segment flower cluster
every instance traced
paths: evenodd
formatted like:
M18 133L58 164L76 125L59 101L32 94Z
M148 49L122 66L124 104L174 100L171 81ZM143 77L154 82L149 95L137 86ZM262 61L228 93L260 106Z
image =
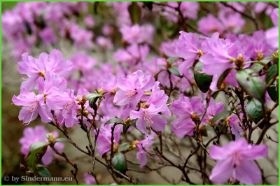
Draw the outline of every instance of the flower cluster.
M14 47L11 53L22 58L17 63L19 73L25 77L20 87L20 93L12 99L13 104L21 107L18 118L26 125L38 119L47 125L55 127L75 148L93 161L92 170L84 175L86 184L99 183L94 166L98 162L106 166L116 183L115 175L132 183L133 179L126 174L135 158L140 169L153 171L152 165L174 166L182 172L182 182L193 183L188 176L189 169L202 173L202 183L228 183L257 184L262 183L262 173L254 161L258 158L269 156L266 144L261 144L267 130L275 124L272 112L277 107L278 49L278 10L273 3L212 3L219 14L215 15L203 3L191 2L182 2L162 3L158 2L144 3L117 2L94 4L95 9L99 9L99 13L108 8L109 13L115 15L114 22L105 23L99 19L106 19L106 14L99 17L90 16L95 10L91 10L90 3L64 3L19 3L13 10L5 12L2 19L4 37ZM46 141L46 129L38 126L34 128L26 128L20 142L22 146L22 154L29 157L32 144L41 141ZM69 159L62 151L61 141L57 140L58 133L54 133L55 146L49 146L42 159L43 165L48 165L55 153L69 163ZM261 30L256 20L245 12L249 7L254 15L262 14L274 24ZM76 144L69 133L80 128L87 140L82 144ZM50 52L30 55L37 46L54 48ZM245 34L244 30L247 24L257 24L257 29ZM213 167L210 158L218 162L209 174L207 166ZM190 158L197 155L199 163L189 162ZM197 29L189 24L197 20ZM180 150L187 147L191 154ZM77 164L69 164L78 171ZM260 131L262 135L257 136L256 130ZM74 52L69 52L67 47L72 48ZM168 24L163 25L162 19ZM77 172L72 173L76 178ZM222 146L225 141L229 142Z

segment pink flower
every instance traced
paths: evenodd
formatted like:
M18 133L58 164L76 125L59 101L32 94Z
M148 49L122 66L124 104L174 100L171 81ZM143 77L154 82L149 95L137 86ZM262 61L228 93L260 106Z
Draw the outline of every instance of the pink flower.
M100 127L100 131L97 140L97 150L100 155L103 156L103 155L111 150L111 140L113 125L105 125L105 124ZM114 130L114 143L118 143L120 139L120 137L122 130L122 125L117 125Z
M88 173L85 173L84 176L85 184L90 184L88 185L96 184L96 182L95 177Z
M114 46L113 45L110 39L105 37L100 36L96 38L96 41L97 45L98 45L103 48L106 49L110 49Z
M226 39L222 39L218 38L218 35L214 35L213 37L206 39L204 43L203 44L203 50L206 54L203 55L200 59L200 60L203 64L203 72L213 76L212 82L210 87L213 91L217 89L216 85L218 80L220 76L225 70L236 67L240 68L246 66L245 62L248 61L250 55L251 55L252 51L250 51L250 46L247 45L240 40L236 40L235 42L231 42L230 40Z
M125 63L123 64L133 65L137 64L145 60L149 52L149 47L146 45L141 45L133 44L124 49L119 49L114 53L113 57L116 61L121 62Z
M199 59L199 57L203 54L201 48L202 39L199 35L192 33L187 33L182 31L181 30L180 35L174 46L176 55L175 57L179 57L184 59L184 61L180 63L178 68L181 74L185 74L188 69L192 66L195 60Z
M151 96L149 98L146 102L140 103L140 110L138 111L131 111L130 114L130 118L133 119L138 119L136 123L136 126L141 132L146 133L148 132L147 129L150 130L151 128L156 131L163 131L165 126L166 126L167 122L162 116L163 115L170 115L170 112L167 106L168 95L165 95L164 91L159 89L159 82L156 82L153 87Z
M190 99L187 97L181 96L179 99L175 100L172 104L172 111L173 113L176 117L175 121L173 121L171 130L176 134L177 137L181 138L185 136L185 135L192 136L194 132L195 128L195 124L194 120L199 119L199 118L202 114L204 110L204 106L200 98L198 97L194 97Z
M147 74L140 70L128 75L127 78L121 77L123 78L120 78L117 84L119 89L118 89L114 98L114 103L118 105L123 106L128 104L132 104L134 107L139 102L145 91L148 91L152 86L154 81L153 77L149 74Z
M271 18L273 22L274 25L276 25L272 28L266 31L266 39L268 44L272 47L276 49L278 48L279 29L278 24L278 8L276 9L274 9L271 14Z
M49 44L54 44L57 40L57 38L53 30L54 29L52 29L49 27L46 28L39 33L40 38L41 38L44 43L44 44L48 45Z
M40 115L42 121L45 122L50 122L52 119L51 114L47 108L48 107L44 104L40 104L43 102L44 102L44 97L42 94L36 95L32 92L21 92L20 95L16 96L13 96L12 100L14 104L18 106L22 106L18 117L21 122L22 120L25 124L29 124L29 123L37 118L38 114Z
M65 32L67 32L68 31L72 40L73 40L76 47L81 48L79 47L87 48L91 48L93 45L92 41L93 35L93 33L81 27L75 23L73 22L68 22L68 21L64 23L65 25Z
M65 91L65 84L58 81L53 77L48 77L46 81L39 81L38 86L38 92L37 96L34 92L29 92L23 89L18 96L13 96L12 100L14 104L18 106L23 106L19 114L19 120L20 120L27 124L36 119L39 114L43 122L50 122L52 119L51 110L55 111L63 108L68 103L67 94Z
M222 11L219 15L219 19L220 19L223 25L225 30L228 30L233 32L236 33L240 32L245 23L244 19L242 18L240 14L236 13L232 13L228 14L227 13Z
M243 129L241 127L241 123L239 119L236 115L232 115L227 118L227 119L229 123L231 129L231 133L235 136L235 139L237 139L241 138L241 133L242 135Z
M121 27L120 31L121 31L123 39L129 43L132 44L145 42L150 43L152 42L154 29L152 25L146 25L140 26L138 25L128 26L124 25L126 26Z
M272 47L276 49L278 48L278 41L279 35L277 34L279 34L278 30L278 26L276 27L274 27L266 31L266 39L268 44Z
M102 29L102 33L106 36L112 35L114 30L114 29L111 25L105 24Z
M38 91L41 96L42 94L43 99L40 100L40 104L42 105L46 105L48 109L53 110L63 109L64 107L68 102L68 95L66 91L66 86L64 81L61 82L53 77L49 77L48 80L39 82L38 87Z
M139 160L140 166L142 168L147 164L148 160L147 156L147 152L151 151L152 145L154 143L155 133L151 133L150 135L146 136L144 140L139 141L136 146L137 148L137 153L136 155L138 162Z
M73 68L76 68L74 69L79 70L83 72L84 73L88 73L92 70L93 70L94 65L98 64L97 63L96 59L84 53L78 52L79 53L75 53L75 54L71 59L72 64Z
M27 75L28 78L22 83L21 89L25 89L29 90L35 88L39 81L46 79L48 75L54 76L65 76L71 69L71 65L69 61L64 60L63 56L61 52L57 50L52 50L49 54L45 53L41 53L38 58L34 58L31 56L26 55L28 54L23 54L22 59L23 60L18 63L18 69L19 73L26 75Z
M209 105L207 109L206 115L206 119L209 120L213 118L214 116L223 111L224 107L223 103L216 103L214 99L211 99L209 103Z
M199 3L195 2L181 2L180 8L185 18L186 17L191 19L195 19L197 18L197 14L199 9Z
M90 28L94 26L95 25L95 21L91 15L89 15L85 17L84 20L86 26Z
M243 138L229 143L221 147L214 145L210 148L210 157L218 161L216 165L213 169L210 178L215 184L222 184L227 182L227 180L231 179L240 181L240 184L261 184L261 173L258 167L254 161L255 160L268 155L268 150L267 146L263 145L251 145Z
M270 45L266 42L266 38L265 33L264 31L257 31L253 33L252 38L251 36L248 40L248 43L252 45L252 58L256 60L260 60L261 59L265 56L267 55L271 55L271 49Z
M213 15L209 14L208 16L201 18L199 22L198 23L198 30L203 33L205 34L216 33L214 32L222 33L223 31L223 26L221 22L215 17Z
M29 127L25 128L23 132L23 136L20 140L21 148L21 153L26 156L27 156L30 150L31 145L37 142L48 142L47 135L49 132L42 126L37 126L33 128ZM54 157L54 153L55 154L51 148L49 147L48 147L46 152L42 158L42 163L45 165L47 165L51 163ZM54 148L60 152L62 152L64 148L64 145L65 144L57 142L59 143L55 143ZM51 133L54 137L58 137L58 133L59 132L55 131Z
M77 112L79 108L78 104L76 102L76 95L75 97L74 92L73 90L66 93L65 93L63 98L61 99L65 100L63 102L63 108L57 112L55 112L59 114L57 116L56 114L59 123L62 124L64 123L66 127L70 128L74 126L74 125L78 123Z

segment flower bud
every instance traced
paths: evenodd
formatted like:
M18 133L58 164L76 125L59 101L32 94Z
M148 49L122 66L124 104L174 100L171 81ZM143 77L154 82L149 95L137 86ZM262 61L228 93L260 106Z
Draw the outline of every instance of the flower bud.
M134 149L138 146L136 145L140 142L137 140L133 141L131 143L131 149Z
M48 141L50 144L54 144L56 142L56 138L52 133L48 133L47 136Z

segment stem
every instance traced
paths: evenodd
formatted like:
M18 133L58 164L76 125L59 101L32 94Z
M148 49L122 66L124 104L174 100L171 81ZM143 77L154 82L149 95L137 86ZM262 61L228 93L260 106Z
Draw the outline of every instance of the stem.
M74 169L75 170L71 170L72 175L73 175L76 182L76 184L78 184L77 173L78 173L78 169L77 164L76 164L71 161L70 160L64 152L62 153L58 152L54 147L54 144L51 144L50 146L55 153L60 156L64 158L67 163L71 165Z
M238 13L244 17L245 17L250 20L254 23L256 31L257 30L259 30L259 27L257 22L256 19L249 15L241 11L240 11L234 7L230 5L225 2L221 2L222 6L223 4L224 6L229 8Z

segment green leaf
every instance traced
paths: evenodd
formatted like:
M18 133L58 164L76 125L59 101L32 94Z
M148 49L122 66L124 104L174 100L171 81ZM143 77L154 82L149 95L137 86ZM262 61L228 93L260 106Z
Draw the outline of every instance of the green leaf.
M123 153L116 153L113 158L112 160L112 164L115 169L122 173L125 173L127 169L127 163L125 157Z
M168 67L168 71L173 74L177 76L181 76L181 75L177 68L173 66L169 68Z
M250 68L253 72L257 73L261 71L264 67L263 63L262 63L258 61L257 62L253 62L253 64Z
M274 65L270 66L267 72L266 77L266 82L268 83L274 79L272 78L275 78L278 74L278 68L276 64L272 64Z
M45 167L40 166L40 167L37 168L37 171L40 176L45 177L51 177L51 175L48 169Z
M37 168L36 165L41 162L41 159L45 153L47 149L48 145L48 143L44 142L38 142L33 144L32 144L30 148L30 151L27 157L27 163L28 167L32 169L34 171L36 171Z
M249 102L245 108L246 111L250 119L251 119L256 123L258 123L262 118L263 117L262 106L261 102L256 99L253 98L253 99L249 101Z
M98 98L102 97L102 95L96 92L92 93L91 93L86 96L86 97L89 102L90 107L94 109L95 111L97 109L96 100L97 102Z
M69 140L65 138L58 138L57 137L56 142L68 142Z
M167 61L169 64L173 64L177 59L176 57L169 57L167 60Z
M276 85L271 85L271 86L267 88L267 91L271 99L275 102L276 102L278 98L277 94L278 96L277 89Z
M236 77L237 80L242 88L250 95L255 98L256 98L261 101L264 99L265 89L266 86L263 80L262 81L260 77L254 75L250 69L246 69L248 70L242 70L237 72Z
M112 118L106 122L106 124L110 124L123 123L123 120L117 117L113 117L115 118Z
M92 93L91 93L86 96L86 97L89 101L93 99L101 97L102 95L96 92Z
M221 76L219 78L217 83L217 87L220 88L225 79L231 71L233 69L227 69L227 70L223 72Z
M268 57L267 57L261 60L260 62L264 64L267 64L272 61L272 57L270 56Z
M130 148L130 144L128 143L124 143L120 145L118 149L120 153L121 152L124 152L129 150Z
M213 117L211 121L214 123L220 120L222 120L228 117L231 113L230 111L226 110L224 110L224 111L217 114Z
M136 24L140 22L141 18L141 9L136 2L134 2L130 4L128 8L129 14L130 14L130 18L133 24Z
M197 85L200 90L205 93L206 92L208 91L211 84L212 80L213 77L207 74L195 71L194 74L194 78Z

